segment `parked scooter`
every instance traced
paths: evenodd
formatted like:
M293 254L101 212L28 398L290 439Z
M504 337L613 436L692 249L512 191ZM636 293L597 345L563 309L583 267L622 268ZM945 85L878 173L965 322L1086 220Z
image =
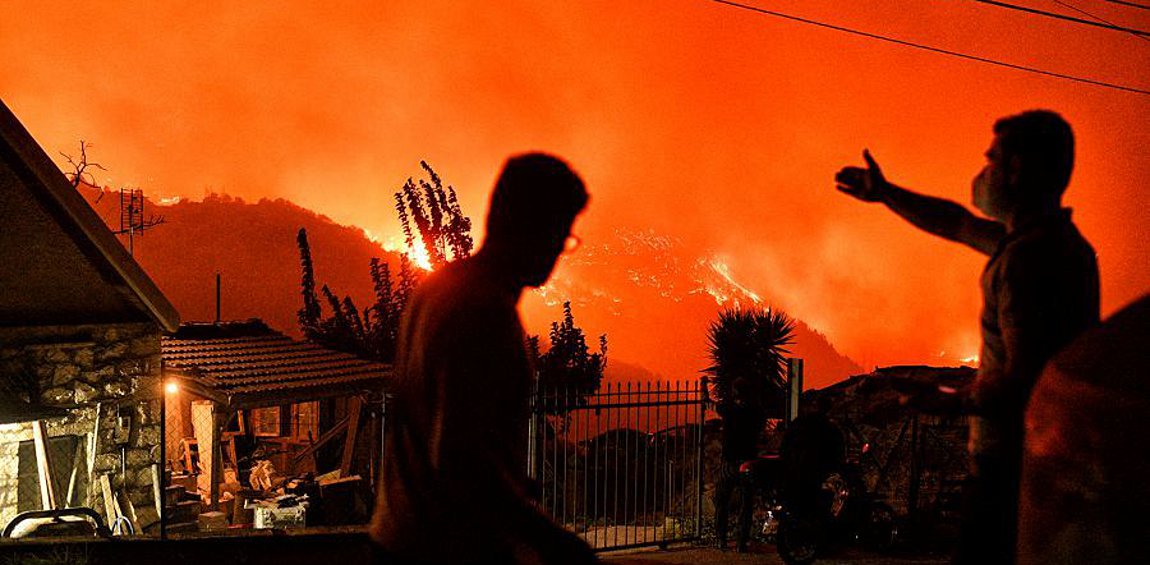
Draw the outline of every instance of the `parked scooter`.
M780 455L766 457L744 464L741 470L747 474L745 480L751 481L767 509L767 516L761 533L775 540L779 555L788 565L813 563L819 556L848 544L859 543L872 550L885 551L894 545L898 536L898 526L893 509L867 492L858 464L846 462L841 433L828 419L814 416L794 421L785 436Z

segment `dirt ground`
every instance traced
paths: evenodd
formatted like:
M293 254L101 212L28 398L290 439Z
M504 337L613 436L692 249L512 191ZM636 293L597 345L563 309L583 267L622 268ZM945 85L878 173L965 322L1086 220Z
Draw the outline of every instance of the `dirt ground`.
M666 550L646 549L604 554L603 561L611 565L725 565L729 564L782 565L782 561L775 552L773 546L755 546L750 553L743 554L710 548L687 547L671 548ZM904 555L900 554L884 555L855 551L849 551L817 560L818 565L944 565L950 561L946 555Z

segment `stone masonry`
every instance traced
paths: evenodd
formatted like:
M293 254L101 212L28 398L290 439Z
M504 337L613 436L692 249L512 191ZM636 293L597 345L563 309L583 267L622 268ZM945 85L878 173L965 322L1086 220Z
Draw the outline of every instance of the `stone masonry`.
M0 328L0 372L26 400L69 409L69 417L46 420L48 437L80 436L84 448L78 459L72 454L52 453L56 476L65 473L60 488L66 488L74 460L88 500L75 502L106 514L99 478L108 473L113 490L122 488L144 523L154 514L152 465L161 461L161 425L160 330L154 323L136 323L16 328ZM17 513L16 485L19 462L17 455L18 442L32 440L32 424L13 424L0 427L0 510L0 527ZM131 426L117 434L117 414L130 416ZM121 470L121 445L127 470ZM58 504L66 495L58 489L56 496Z

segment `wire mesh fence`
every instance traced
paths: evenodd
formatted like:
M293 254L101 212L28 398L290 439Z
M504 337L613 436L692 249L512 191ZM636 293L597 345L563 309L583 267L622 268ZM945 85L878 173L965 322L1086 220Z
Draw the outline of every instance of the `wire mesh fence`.
M0 425L0 523L3 538L91 535L158 535L160 518L159 500L159 446L160 424L151 416L159 411L159 400L125 398L120 400L73 406L45 419Z
M702 529L704 391L698 381L608 384L598 391L587 392L571 387L542 387L534 397L529 433L529 474L540 486L539 505L560 523L580 535L597 550L665 544L699 538Z
M89 489L89 475L87 464L88 439L86 435L49 433L42 421L0 425L0 524L8 525L19 513L40 510L60 505L71 506L87 503Z

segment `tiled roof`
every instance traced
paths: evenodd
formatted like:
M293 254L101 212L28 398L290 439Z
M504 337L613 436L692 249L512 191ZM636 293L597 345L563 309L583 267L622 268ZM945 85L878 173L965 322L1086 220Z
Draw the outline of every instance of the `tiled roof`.
M219 324L184 324L176 334L162 339L162 354L165 368L177 370L185 379L236 407L268 404L286 400L304 400L348 394L360 390L381 390L386 376L390 374L390 366L287 337L256 320L246 322L230 322Z

